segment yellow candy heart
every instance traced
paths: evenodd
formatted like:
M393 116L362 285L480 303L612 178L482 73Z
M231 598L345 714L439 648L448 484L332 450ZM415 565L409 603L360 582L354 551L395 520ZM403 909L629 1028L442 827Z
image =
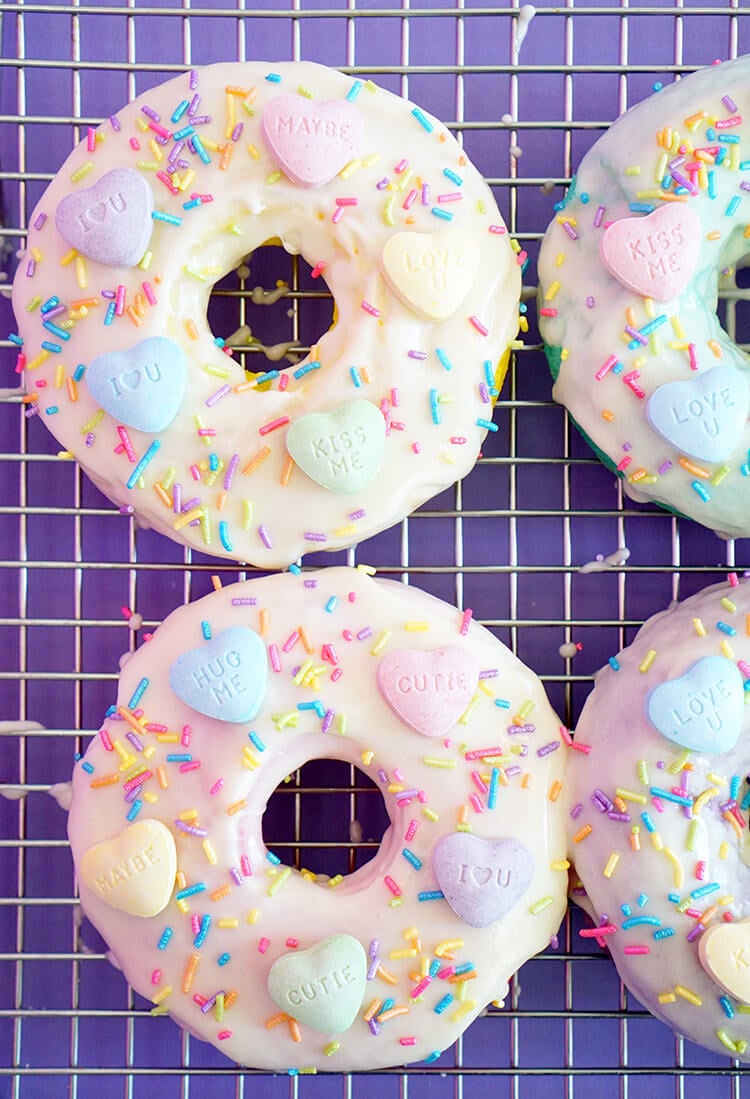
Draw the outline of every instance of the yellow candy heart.
M381 254L381 265L384 276L393 291L420 316L441 322L451 316L463 302L473 285L477 271L479 252L465 233L457 229L446 229L432 233L402 232L395 234L388 239Z
M80 863L79 874L82 881L93 894L115 909L140 917L152 917L161 912L168 904L175 884L176 864L176 848L174 839L169 829L159 821L150 818L129 825L117 838L97 844L86 851Z
M701 937L699 944L699 957L704 969L714 981L732 997L744 1004L750 1004L750 919L731 923L717 924L708 928Z

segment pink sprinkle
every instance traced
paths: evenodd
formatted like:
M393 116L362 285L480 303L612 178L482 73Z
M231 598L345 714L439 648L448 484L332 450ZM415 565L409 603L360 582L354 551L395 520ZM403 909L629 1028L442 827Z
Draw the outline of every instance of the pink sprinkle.
M385 875L384 880L387 887L394 897L398 897L401 896L401 889L395 881L390 875Z
M264 954L268 948L270 944L270 940L266 937L262 937L258 944L258 953Z
M221 1030L217 1036L219 1040L226 1040L232 1037L232 1030Z
M559 728L559 732L562 740L566 745L571 746L573 742L569 731L566 726L560 724Z
M370 315L376 318L381 315L378 309L367 302L363 300L361 303L361 308Z
M400 782L404 782L404 777L403 773L400 768L394 768L392 774L393 772L393 777L395 781Z
M704 880L706 876L706 863L704 860L700 860L696 865L695 876L698 880Z
M142 284L142 288L145 296L149 304L153 306L159 303L149 281L144 281Z
M411 189L407 195L402 205L402 209L408 210L411 208L418 197L420 193L418 189Z
M190 468L191 475L195 481L201 481L201 473L199 467L196 465L192 465Z
M336 667L331 674L330 678L332 682L336 682L343 676L343 671L340 667Z
M181 742L184 747L189 747L190 743L192 731L189 725L184 725L182 731L181 738Z
M630 456L626 455L619 462L616 467L618 471L622 471L626 470L633 460Z
M333 224L337 224L343 216L344 212L344 206L337 206L335 210L330 219Z
M580 929L579 932L579 936L586 938L597 938L601 936L617 933L617 927L611 924L607 924L596 928Z
M192 761L186 762L180 764L179 770L183 773L193 771L199 769L201 766L201 762L196 760Z
M405 170L408 165L408 160L402 158L395 167L394 170L395 173L400 174Z
M451 965L440 970L437 975L439 979L445 980L454 975L455 973L455 966Z
M601 226L603 219L605 211L605 206L599 206L596 211L595 216L593 222L593 226L597 228Z
M418 822L416 819L412 819L409 824L405 833L404 837L405 841L409 842L413 839L416 834L418 827Z
M585 754L589 754L591 750L591 746L592 745L575 741L570 744L571 749L581 752Z
M101 728L99 733L100 738L106 750L110 752L114 750L113 745L110 738L106 728Z
M115 315L118 316L122 316L125 310L126 296L126 286L120 283L117 288L116 298Z
M732 128L742 124L742 116L738 115L728 119L717 120L714 127L718 130L722 130Z
M140 151L140 144L135 136L129 139L129 144L134 151Z
M354 197L346 197L344 198L336 198L335 201L336 205L342 207L352 207L358 205L358 198Z
M220 792L224 785L224 781L223 778L219 778L213 785L210 789L210 796L216 796Z
M283 645L282 648L285 653L289 652L296 644L299 641L300 635L298 631L295 629Z
M200 930L200 916L196 913L191 913L191 927L193 935L197 935Z
M412 444L412 451L416 454L421 453L421 443L417 441Z
M474 783L480 793L485 794L488 792L488 788L481 776L480 772L476 771L472 771L471 776Z
M453 445L465 445L467 441L467 438L462 436L451 436L449 441Z
M432 978L426 975L411 991L409 996L413 999L417 999L429 986L432 982Z
M646 945L640 945L632 944L624 947L623 954L630 955L648 955L650 952L650 948Z
M469 800L477 813L481 813L484 811L484 807L478 795L472 792L469 796Z
M249 858L246 854L243 854L240 859L240 863L242 874L246 877L252 876L252 870Z
M734 587L738 586L739 582L736 572L733 572L729 574L727 578L730 586Z
M151 985L159 985L161 978L161 970L158 969L154 969L151 976Z
M475 329L481 335L485 338L488 334L488 330L476 316L473 315L469 317L469 321Z
M451 192L451 193L438 194L437 199L438 204L450 203L463 200L464 196L461 192Z
M636 369L623 377L623 381L639 399L645 399L646 394L638 384L637 380L641 375Z
M292 949L296 949L299 945L299 940L291 937L286 939L286 946Z
M657 797L653 797L652 802L654 807L658 812L663 813L665 810L663 802Z
M193 994L193 1001L197 1004L202 1007L208 1002L206 997L205 997L199 993Z
M469 761L502 756L503 752L502 748L498 746L499 747L491 747L483 749L478 749L466 752L464 756L465 760Z
M117 425L117 431L122 443L123 448L130 462L135 464L136 460L136 454L126 428L121 425Z
M289 417L283 416L264 424L259 430L259 434L263 436L289 423Z
M695 344L691 343L688 346L688 352L690 369L694 371L698 371L697 353Z
M278 673L282 671L281 659L280 658L278 646L272 643L269 647L269 657L274 671Z
M489 225L489 232L499 235L503 235L507 232L505 226L497 225Z
M397 387L392 387L390 393L391 403L393 407L399 407L400 399L399 391Z
M94 128L88 126L87 133L87 151L91 153L95 152L96 148L96 132Z
M289 384L289 376L287 373L283 373L280 377L278 387L279 391L285 391Z
M320 261L312 268L311 273L311 278L318 278L322 274L326 267L325 261Z
M595 375L595 379L598 381L603 379L606 375L617 363L617 358L615 355L611 355L599 369Z
M473 615L472 609L468 608L463 612L462 621L460 629L460 635L465 636L468 632Z
M149 124L149 129L150 129L159 136L167 140L171 138L171 133L158 123L152 120Z

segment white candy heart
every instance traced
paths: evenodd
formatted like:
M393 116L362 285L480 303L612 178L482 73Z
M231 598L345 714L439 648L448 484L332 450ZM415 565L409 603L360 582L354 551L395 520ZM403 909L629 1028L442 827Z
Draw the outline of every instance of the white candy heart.
M722 461L734 451L747 422L750 391L745 375L733 366L724 364L683 380L666 383L654 391L646 404L646 415L650 423L661 436L683 453L710 463Z
M299 1022L325 1034L342 1034L350 1028L362 1004L365 991L367 964L365 952L360 942L348 934L335 934L308 949L282 955L271 967L268 977L268 993L280 1008Z
M111 907L132 915L143 917L153 917L160 913L169 903L175 883L176 865L176 846L171 831L159 820L145 819L131 824L115 839L104 841L88 849L80 862L79 871L81 880L90 891Z
M447 229L430 233L404 232L396 233L387 240L381 255L382 272L391 289L419 316L438 321L444 320L454 314L468 294L474 282L478 268L479 252L466 233L457 229Z

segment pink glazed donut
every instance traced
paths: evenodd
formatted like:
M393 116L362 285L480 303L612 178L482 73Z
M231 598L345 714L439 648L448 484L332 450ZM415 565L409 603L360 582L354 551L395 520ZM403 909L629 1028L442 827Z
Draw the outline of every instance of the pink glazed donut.
M409 102L371 84L310 63L216 65L177 77L141 96L89 134L69 157L30 218L27 252L15 277L13 300L26 388L40 417L101 490L147 525L195 549L269 568L286 566L306 550L340 549L388 527L470 471L492 422L492 411L518 325L520 270L492 193L445 126ZM205 316L212 286L265 242L303 256L334 296L335 322L294 369L247 374L210 330Z
M227 587L173 613L123 667L116 704L75 770L69 832L85 913L103 935L131 985L187 1030L213 1043L235 1061L267 1070L314 1068L338 1071L381 1068L439 1056L490 1002L504 998L509 978L525 960L547 946L565 912L567 885L563 806L564 736L537 677L471 617L409 586L373 579L361 570L336 568L317 573L282 574ZM391 821L374 859L351 874L326 880L279 862L263 843L262 818L269 795L285 777L313 758L337 758L357 765L380 789Z

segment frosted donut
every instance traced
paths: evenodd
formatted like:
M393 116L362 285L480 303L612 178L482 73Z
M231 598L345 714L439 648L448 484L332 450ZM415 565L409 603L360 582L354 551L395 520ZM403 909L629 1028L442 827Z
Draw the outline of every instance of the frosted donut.
M730 582L711 587L647 621L630 646L610 660L598 677L577 724L576 739L583 751L571 753L567 782L573 808L569 825L569 851L587 895L575 897L594 917L597 928L581 932L608 946L622 979L643 1005L679 1033L712 1050L750 1061L750 910L748 829L750 742L746 693L750 683L750 638L745 625L750 606L750 586L731 575Z
M548 945L564 914L567 888L561 732L538 679L471 617L419 591L342 567L305 575L282 574L225 588L173 613L124 666L114 709L75 770L69 832L85 912L107 941L131 985L177 1021L240 1063L273 1070L314 1067L338 1071L383 1067L438 1056L491 1001L503 999L509 978L525 960ZM271 861L260 830L267 798L283 778L312 758L336 758L356 764L381 790L391 823L373 860L349 875L317 883L315 874Z
M750 209L750 146L747 139L750 61L746 58L706 68L664 89L622 115L585 155L566 197L544 237L539 259L539 322L554 380L554 398L565 406L606 464L617 473L628 496L661 504L727 536L750 536L750 468L748 464L750 391L747 358L723 329L716 313L719 283L748 251L746 231Z
M270 567L285 566L306 550L343 548L393 524L471 470L488 429L518 323L519 266L491 192L444 125L412 104L371 84L310 63L216 65L181 75L136 99L90 134L70 155L30 219L27 252L16 273L13 298L26 385L34 409L104 493L146 524L198 550ZM335 322L294 369L248 374L207 327L206 312L212 285L261 244L275 241L305 258L335 298Z

